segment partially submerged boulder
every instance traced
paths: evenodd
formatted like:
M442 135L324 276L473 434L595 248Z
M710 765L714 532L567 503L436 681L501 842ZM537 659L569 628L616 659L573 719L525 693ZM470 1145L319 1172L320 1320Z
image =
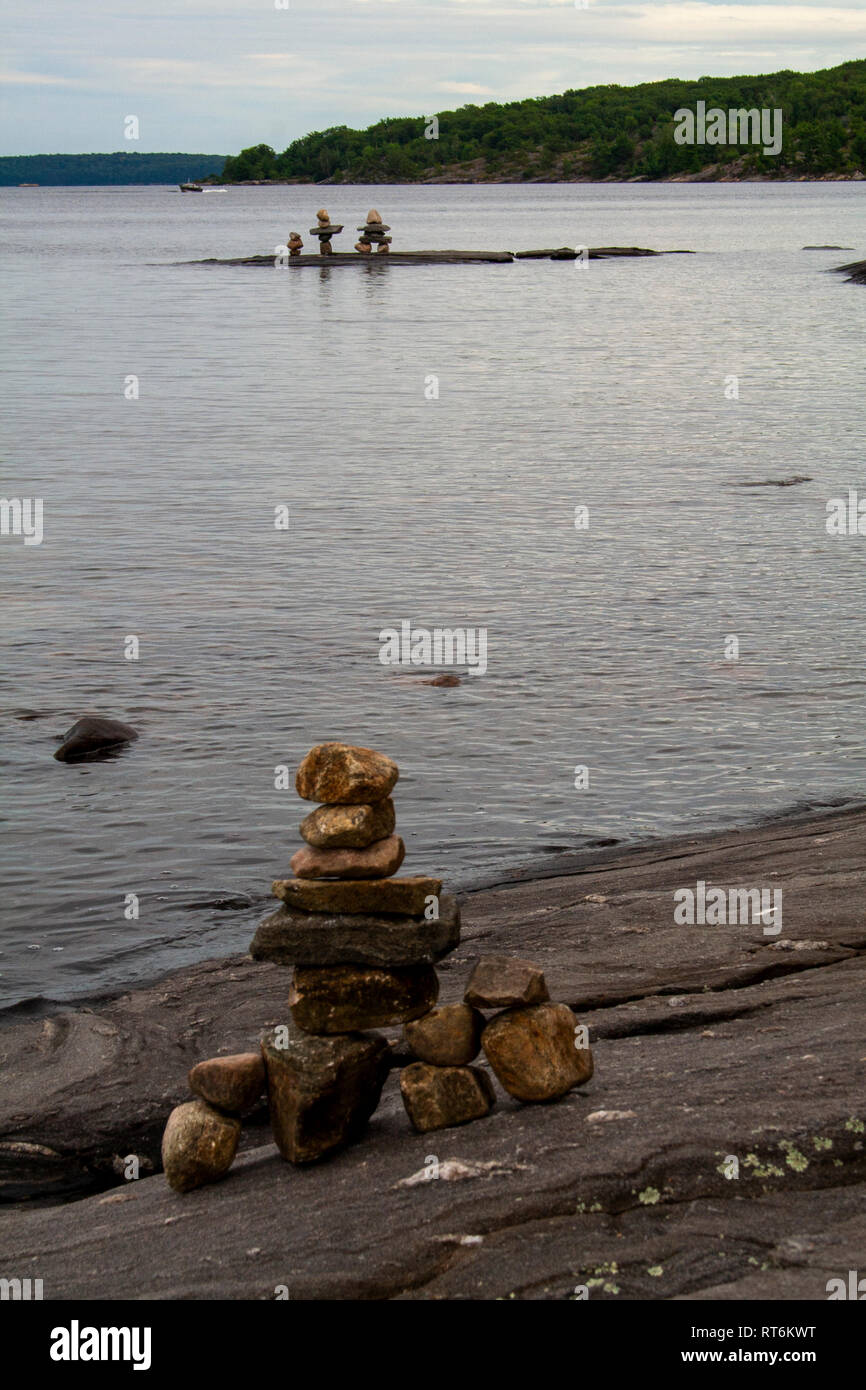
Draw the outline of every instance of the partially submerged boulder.
M55 760L70 761L98 755L119 747L138 738L138 732L131 726L122 722L100 716L83 716L62 737L60 745L54 752Z

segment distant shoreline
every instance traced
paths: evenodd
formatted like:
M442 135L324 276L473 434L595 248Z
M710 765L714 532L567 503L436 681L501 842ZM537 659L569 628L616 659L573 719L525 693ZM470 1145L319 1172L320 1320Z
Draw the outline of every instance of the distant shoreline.
M624 179L609 177L601 179L582 177L568 179L520 178L463 178L440 176L425 179L360 181L331 179L319 181L303 179L243 180L202 179L202 184L214 187L254 187L291 186L322 187L449 186L469 185L534 186L539 185L548 186L582 184L609 185L706 183L800 183L857 182L866 181L866 174L859 172L852 174L828 174L812 177L804 175L790 177L774 175L734 176L701 173L673 175L669 177L651 178L647 176L635 176Z

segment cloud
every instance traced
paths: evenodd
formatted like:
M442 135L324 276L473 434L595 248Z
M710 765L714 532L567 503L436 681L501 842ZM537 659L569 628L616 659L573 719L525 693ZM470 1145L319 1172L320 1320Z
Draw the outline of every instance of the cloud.
M436 89L445 92L457 94L467 94L492 95L495 89L473 82L442 81L435 84Z
M34 86L80 88L85 88L91 85L82 79L54 74L1 70L0 75L0 86Z
M778 0L718 0L589 0L585 9L568 0L290 0L286 11L268 0L127 0L108 23L105 0L40 0L18 7L9 31L4 86L6 149L19 152L44 149L95 150L116 148L116 122L127 110L139 113L150 149L236 150L263 140L280 148L307 132L341 124L365 126L389 115L418 115L479 99L507 101L599 84L630 84L664 79L824 68L866 52L866 4L852 0Z

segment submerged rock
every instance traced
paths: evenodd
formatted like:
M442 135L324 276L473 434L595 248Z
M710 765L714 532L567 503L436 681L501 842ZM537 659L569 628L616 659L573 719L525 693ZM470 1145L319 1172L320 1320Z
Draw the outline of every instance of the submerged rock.
M335 1034L400 1024L430 1011L438 996L439 984L435 969L430 965L391 968L342 965L326 967L299 967L295 969L289 1003L294 1021L303 1030L316 1034Z
M349 1033L334 1037L312 1036L290 1023L270 1031L261 1042L267 1073L271 1123L275 1141L283 1157L294 1163L309 1163L343 1146L360 1135L377 1105L389 1068L389 1046L382 1034Z
M301 798L329 804L365 804L378 802L389 796L398 779L399 769L391 759L369 748L352 746L337 742L329 742L313 747L300 764L296 777L296 789Z
M396 820L394 804L390 797L374 804L320 806L306 816L300 824L300 833L307 843L318 849L361 849L389 836L394 832Z
M482 1036L483 1049L497 1078L509 1094L522 1101L548 1101L564 1095L573 1087L589 1080L593 1071L591 1050L576 1048L578 1021L567 1004L546 1002L528 1007L512 1008L498 1015L487 1025Z
M171 1187L178 1192L186 1192L219 1179L228 1171L234 1159L241 1130L240 1121L219 1112L201 1098L176 1107L169 1116L162 1141L162 1159L166 1177Z
M68 730L54 754L55 759L63 761L73 760L101 753L137 739L139 734L133 727L122 722L99 716L83 716Z
M320 849L305 846L294 854L290 862L291 869L297 878L308 880L331 878L342 880L370 880L387 878L397 872L405 856L405 844L399 836L391 835L360 849Z
M419 1061L405 1068L400 1075L401 1093L407 1113L414 1128L422 1132L463 1124L487 1115L496 1101L492 1084L486 1073L478 1067L434 1066Z

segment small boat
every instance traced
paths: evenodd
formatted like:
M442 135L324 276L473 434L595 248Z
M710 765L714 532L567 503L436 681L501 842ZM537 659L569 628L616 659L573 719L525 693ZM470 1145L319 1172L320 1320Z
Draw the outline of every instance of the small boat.
M192 182L179 184L179 190L185 192L203 192L203 188L200 184Z

